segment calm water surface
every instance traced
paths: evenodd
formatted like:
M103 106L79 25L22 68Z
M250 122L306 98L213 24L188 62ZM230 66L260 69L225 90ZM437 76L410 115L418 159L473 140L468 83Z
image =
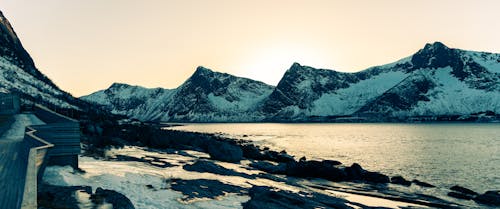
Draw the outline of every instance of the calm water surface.
M236 123L226 124L188 124L184 126L174 127L174 129L210 133L222 133L227 136L255 141L255 143L270 147L279 151L283 149L297 158L305 156L309 159L330 159L337 160L349 165L355 162L360 163L365 169L382 172L389 175L401 175L410 179L416 178L436 185L448 187L457 184L482 192L486 190L500 189L500 124L396 124L312 124Z

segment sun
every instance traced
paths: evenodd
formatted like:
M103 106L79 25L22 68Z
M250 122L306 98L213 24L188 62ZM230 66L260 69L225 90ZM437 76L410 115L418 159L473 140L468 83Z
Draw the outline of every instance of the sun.
M318 68L327 68L331 67L332 59L327 58L320 48L311 47L311 46L293 43L288 45L283 44L279 45L275 44L255 50L242 65L240 72L242 76L267 83L273 85L277 85L280 80L288 69L296 62L301 64Z

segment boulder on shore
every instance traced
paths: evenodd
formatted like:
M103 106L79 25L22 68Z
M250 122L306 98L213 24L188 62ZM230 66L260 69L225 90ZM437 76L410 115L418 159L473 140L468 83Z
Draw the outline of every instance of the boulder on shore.
M391 178L391 183L396 184L402 185L405 186L409 186L413 183L412 182L405 179L401 176L395 176Z
M115 191L111 190L103 189L99 187L98 186L95 193L91 195L91 201L99 205L105 203L112 204L113 209L135 209L135 208L130 200L124 195Z
M210 156L211 159L222 161L226 162L237 163L243 158L243 154L242 149L238 146L230 144L230 143L218 141L214 141L208 145L207 151Z
M475 201L479 203L494 206L500 206L500 190L496 190L498 191L488 191L483 194L477 196L474 200Z

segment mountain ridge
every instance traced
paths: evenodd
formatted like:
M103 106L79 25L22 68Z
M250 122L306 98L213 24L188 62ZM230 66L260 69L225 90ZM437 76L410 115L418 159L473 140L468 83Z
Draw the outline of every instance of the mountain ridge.
M251 79L238 77L225 73L219 73L203 67L198 67L190 78L175 90L179 90L169 99L173 101L163 107L163 111L156 111L156 117L139 119L184 122L244 122L267 121L307 121L340 116L359 117L369 117L374 114L381 118L388 117L402 117L419 116L424 113L434 115L460 114L465 115L488 111L500 112L500 98L495 94L500 94L500 54L470 51L450 48L440 42L433 42L426 45L412 55L389 64L371 67L358 72L350 73L326 69L318 69L296 63L292 64L275 87ZM259 93L252 95L252 104L240 103L237 109L232 103L240 101L240 95L228 91L235 81L226 77L243 79L245 83L237 85L239 90L245 89L248 83L253 84L250 92ZM473 106L473 101L462 94L486 103ZM433 105L436 109L426 109L425 105ZM88 95L81 98L89 102ZM171 108L179 103L181 107ZM456 101L446 101L452 98ZM257 91L263 87L264 91Z
M80 101L73 97L68 93L62 90L53 83L50 79L37 69L33 60L22 44L11 24L0 10L0 88L4 88L20 95L22 99L47 105L53 107L68 109L78 110Z

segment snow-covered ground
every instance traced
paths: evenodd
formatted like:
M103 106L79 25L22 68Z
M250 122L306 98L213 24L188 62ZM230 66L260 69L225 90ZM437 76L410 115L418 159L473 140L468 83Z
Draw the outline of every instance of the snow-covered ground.
M87 157L79 157L80 167L85 173L76 172L70 167L51 166L46 169L43 179L45 183L62 186L77 186L82 185L91 186L94 191L99 187L114 190L127 196L132 202L136 208L146 209L161 208L222 208L242 208L241 204L249 200L250 196L238 194L230 194L212 199L203 198L186 201L182 200L183 194L170 189L170 179L182 179L186 180L197 179L213 179L226 184L249 188L254 185L269 186L284 190L297 192L305 189L302 187L292 186L282 182L277 182L260 178L251 179L235 176L225 176L208 173L191 172L183 169L181 165L190 164L200 157L209 157L205 153L187 151L193 157L174 154L168 154L161 152L148 151L138 147L126 147L122 149L112 149L105 154L109 157L120 155L136 157L157 157L176 166L165 168L156 167L142 162L128 161L112 161ZM372 206L380 206L396 208L400 206L407 206L411 204L351 194L342 192L324 191L325 193L333 196L342 197L348 200ZM213 161L217 164L241 173L254 174L261 172L247 168L245 160L240 164L225 163ZM85 197L81 197L81 202L85 202ZM154 189L149 188L145 185L151 185Z

